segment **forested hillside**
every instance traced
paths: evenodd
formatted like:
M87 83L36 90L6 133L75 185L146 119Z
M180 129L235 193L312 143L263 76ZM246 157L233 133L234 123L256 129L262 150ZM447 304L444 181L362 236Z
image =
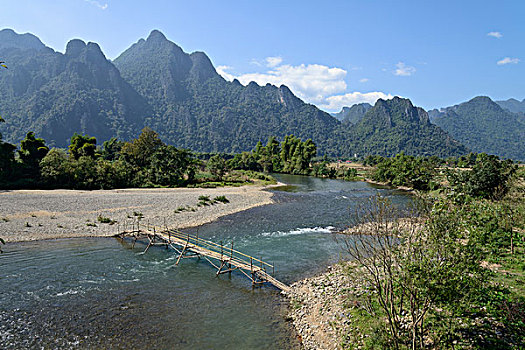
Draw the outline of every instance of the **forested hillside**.
M139 40L112 62L105 57L97 44L74 39L69 42L64 55L47 47L35 36L30 34L19 35L11 30L1 30L0 35L0 57L10 65L0 76L0 113L7 122L1 128L7 142L19 143L30 130L43 139L51 146L65 147L74 133L87 134L102 142L113 137L126 141L136 137L143 127L151 127L168 144L201 152L218 152L235 153L249 150L259 141L264 141L273 135L279 140L290 134L303 139L312 139L316 143L319 155L342 157L364 156L368 154L392 155L404 150L405 154L449 156L462 154L465 150L439 129L429 124L422 111L416 110L408 100L396 99L391 102L379 101L374 108L367 104L354 106L344 118L343 122L296 97L287 86L259 85L253 82L244 87L237 81L229 82L218 74L206 54L199 52L188 54L158 31L152 31L148 38Z
M126 82L122 79L118 70L107 60L97 44L74 40L68 43L65 54L58 53L43 45L38 38L29 34L20 36L9 30L1 30L0 35L0 51L2 60L8 62L9 68L0 74L0 111L6 121L4 136L9 141L19 142L28 131L33 131L53 145L65 146L68 138L75 132L87 133L103 140L116 136L128 139L135 135L141 129L143 117L149 113L147 105L142 97Z
M521 102L513 98L511 98L511 99L499 101L494 101L503 108L509 110L510 112L517 113L525 113L525 100L524 98Z
M290 133L302 138L310 138L315 140L324 152L337 152L336 147L329 142L331 134L340 124L328 114L300 100L285 86L277 87L271 85L259 86L255 82L243 87L238 81L228 82L218 75L208 57L202 52L187 54L178 46L165 38L163 34L154 30L146 40L140 40L123 53L115 60L115 64L136 90L146 97L155 110L156 116L145 120L146 125L158 131L162 138L178 146L206 152L238 152L248 150L258 141L274 136L281 138ZM145 68L144 62L149 62Z
M350 107L343 107L339 113L333 113L332 115L337 119L344 123L356 124L358 122L363 118L366 113L373 106L368 103L361 103L359 104L355 104Z
M374 154L386 156L392 156L401 152L413 155L426 156L435 155L443 157L468 153L467 149L458 142L451 138L448 134L438 127L430 123L428 115L422 108L414 107L410 100L396 97L390 100L379 99L375 104L354 127L350 128L352 135L351 140L347 147L359 156Z
M453 137L475 152L483 152L517 160L525 160L525 125L523 117L518 114L509 111L503 108L488 97L480 96L461 104L436 111L432 111L433 118L433 122L447 132Z

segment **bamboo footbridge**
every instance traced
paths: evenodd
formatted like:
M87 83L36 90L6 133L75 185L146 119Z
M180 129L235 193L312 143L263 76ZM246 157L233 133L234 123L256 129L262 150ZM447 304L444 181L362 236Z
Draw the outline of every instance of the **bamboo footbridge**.
M133 240L133 248L137 239L147 238L148 243L143 253L146 253L151 246L160 245L174 250L179 254L175 266L184 258L203 258L209 262L213 267L217 269L216 276L238 270L251 280L253 286L260 286L268 282L283 291L288 292L290 287L271 276L266 270L272 269L272 273L276 272L274 266L266 262L233 249L233 242L228 246L210 241L188 233L184 233L174 229L162 228L148 224L144 225L140 225L137 223L128 230L124 229L121 231L119 226L118 233L114 236L123 239L130 236Z

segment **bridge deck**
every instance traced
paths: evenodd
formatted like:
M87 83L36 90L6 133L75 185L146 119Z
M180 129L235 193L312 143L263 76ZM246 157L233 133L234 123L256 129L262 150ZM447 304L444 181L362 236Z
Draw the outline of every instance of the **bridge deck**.
M128 230L120 231L115 235L122 238L125 236L131 236L135 238L133 245L139 237L144 236L148 238L149 242L144 252L146 252L153 245L162 245L172 248L180 254L175 265L179 263L182 258L199 257L203 257L213 266L217 269L217 275L238 270L250 279L254 285L259 285L267 282L284 291L289 291L290 287L271 276L266 270L271 268L274 272L274 266L261 260L233 249L233 241L230 247L203 239L197 236L185 233L172 229L164 229L154 226L147 225L140 228ZM210 260L211 259L215 260L217 264Z

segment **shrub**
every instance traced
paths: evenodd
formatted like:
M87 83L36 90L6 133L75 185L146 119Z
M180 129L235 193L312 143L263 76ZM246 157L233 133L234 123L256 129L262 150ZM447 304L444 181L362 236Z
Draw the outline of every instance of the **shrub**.
M105 217L100 215L97 217L97 221L101 223L104 223L112 225L116 223L117 222L113 220L108 217Z
M208 196L202 195L201 194L198 198L199 201L208 202L210 201L210 197Z
M229 201L224 195L223 195L219 196L218 196L214 198L215 203L216 202L220 202L225 204L230 202Z
M482 153L477 156L476 161L471 170L457 171L449 171L447 175L449 181L452 187L458 191L474 197L490 199L500 199L508 192L512 175L516 172L517 166L510 160L501 161L497 156Z

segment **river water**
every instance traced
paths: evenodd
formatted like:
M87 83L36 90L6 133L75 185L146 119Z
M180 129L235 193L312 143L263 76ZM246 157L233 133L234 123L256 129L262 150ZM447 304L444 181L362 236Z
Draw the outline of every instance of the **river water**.
M85 238L8 244L0 256L0 349L40 348L85 348L258 349L296 349L300 347L289 322L285 320L287 302L273 286L253 289L249 280L240 273L226 274L216 278L215 271L205 260L185 259L175 268L176 254L161 247L152 248L145 254L141 254L145 246L137 243L133 250L129 243L112 238ZM327 265L345 257L341 244L332 233L347 226L351 222L356 205L377 193L392 197L393 202L403 205L409 199L400 192L374 187L365 183L276 174L276 179L290 185L273 191L276 204L255 208L225 217L197 229L200 237L223 243L234 242L235 249L262 259L276 266L275 277L287 284L323 270Z

